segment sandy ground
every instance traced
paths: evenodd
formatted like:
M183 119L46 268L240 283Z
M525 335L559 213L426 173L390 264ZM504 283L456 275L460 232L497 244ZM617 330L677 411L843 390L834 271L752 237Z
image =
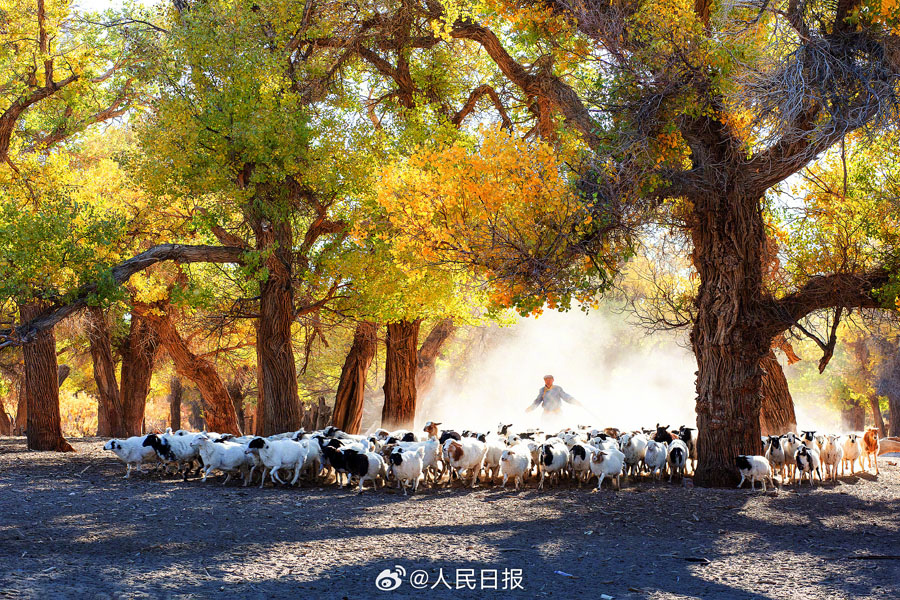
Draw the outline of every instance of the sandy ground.
M881 476L863 474L811 490L792 486L766 495L745 490L707 490L646 482L625 484L622 491L593 493L570 486L538 492L533 487L519 493L492 488L424 490L408 499L390 490L357 494L332 488L251 489L146 474L123 480L124 467L93 438L74 442L78 454L27 453L22 438L0 438L0 598L184 598L188 597L357 599L378 598L603 598L602 594L616 598L900 598L900 459L882 458ZM374 584L379 572L401 566L406 574L395 592L379 591ZM428 580L425 589L414 589L408 580L414 571ZM436 583L441 569L451 589ZM510 590L519 570L522 589Z

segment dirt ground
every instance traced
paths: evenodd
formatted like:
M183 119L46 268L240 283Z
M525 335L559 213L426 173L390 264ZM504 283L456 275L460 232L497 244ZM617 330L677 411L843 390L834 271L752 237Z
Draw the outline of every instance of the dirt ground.
M900 598L900 458L881 458L881 476L864 474L811 490L792 486L768 495L741 490L686 489L677 485L626 482L621 491L593 493L573 487L516 493L495 488L422 490L410 499L389 490L364 493L308 486L299 489L245 488L145 474L123 480L124 466L95 439L75 440L77 454L27 453L23 438L0 438L0 598L184 598L188 597L357 599L376 598L482 598L494 596L524 598L773 598ZM396 591L379 591L374 582L385 568L398 575L397 564L405 570ZM413 589L409 579L418 570L416 583L425 589ZM511 590L520 571L522 589ZM439 571L451 589L438 582Z

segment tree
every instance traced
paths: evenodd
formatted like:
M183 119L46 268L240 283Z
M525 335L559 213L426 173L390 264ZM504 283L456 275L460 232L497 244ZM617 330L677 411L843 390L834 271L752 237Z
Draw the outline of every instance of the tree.
M389 429L404 428L411 428L415 417L417 404L417 392L415 382L417 366L417 342L421 320L404 320L387 324L384 395L385 399L382 414L382 426Z
M437 321L421 345L417 353L417 368L415 381L418 399L424 398L432 388L437 366L436 362L439 355L446 342L451 339L456 329L452 319L446 318Z
M241 435L241 429L232 399L224 383L212 363L192 351L188 343L179 333L175 325L170 308L136 302L134 306L134 313L145 321L154 332L161 346L165 348L173 361L178 375L193 382L200 392L204 409L204 418L211 431Z
M98 426L97 435L107 437L123 437L127 436L124 421L124 411L120 402L119 389L115 373L115 365L109 328L105 312L100 307L91 307L88 311L88 336L93 368L93 375L97 386L98 396Z
M341 242L346 234L345 200L358 183L365 163L350 149L367 147L338 117L342 108L329 93L336 73L351 54L342 46L319 43L321 29L351 34L359 24L349 5L325 3L312 7L302 2L263 2L246 5L211 1L170 17L160 76L161 93L140 130L146 179L157 193L200 203L198 223L224 242L247 250L245 295L254 301L238 301L240 317L255 317L258 370L257 433L263 435L300 428L303 408L299 400L292 330L295 321L312 314L335 299L342 285L340 271L320 271L321 259L343 251Z
M364 320L356 325L353 342L344 362L336 392L335 402L333 412L333 425L351 434L358 434L360 430L365 394L365 388L366 376L376 352L377 336L376 324Z
M178 376L173 376L170 381L170 427L175 431L181 429L181 412L184 388Z
M72 204L65 194L65 157L51 154L56 146L93 124L121 116L140 95L142 88L131 52L138 38L127 44L120 31L91 25L75 17L67 0L37 0L35 4L22 1L4 12L3 45L7 50L0 59L0 152L3 216L4 233L24 234L12 239L15 246L5 246L4 259L20 258L28 239L38 232L63 234L43 237L44 248L56 244L57 253L47 252L52 258L69 261L73 235L66 235L66 222L34 227L42 217L68 210L72 218ZM29 405L28 448L43 450L71 450L71 446L61 437L55 347L53 331L41 331L24 351L26 392ZM53 300L49 284L61 284L51 279L62 271L42 271L41 257L8 262L18 271L6 285L6 293L17 298L22 318L37 318ZM53 267L79 270L86 266L78 261L90 252L76 251L70 265L56 263ZM99 233L110 228L89 224L87 232Z
M592 156L590 167L582 170L578 188L594 227L567 237L572 262L598 253L585 251L586 243L606 239L629 224L628 215L643 215L671 208L691 242L691 262L699 277L691 342L698 363L697 388L699 462L696 479L700 485L726 485L735 482L734 455L760 453L759 415L763 372L759 362L768 354L772 340L807 315L835 306L876 308L894 306L874 292L888 285L896 263L879 264L863 271L820 272L784 292L765 288L766 194L854 130L890 125L897 110L896 36L890 34L895 21L861 11L862 2L849 2L827 7L792 3L782 8L765 3L740 6L648 0L619 6L561 2L502 3L507 45L489 25L497 20L468 7L422 9L443 23L445 35L478 43L512 84L563 118L562 126L577 132ZM558 62L566 47L544 54L529 70L507 48L524 52L523 37L539 35L556 50L559 28L570 26L602 66L592 77L575 79ZM780 36L784 27L794 29L796 36ZM584 89L580 81L595 82L594 89ZM600 251L599 255L615 257L621 253Z

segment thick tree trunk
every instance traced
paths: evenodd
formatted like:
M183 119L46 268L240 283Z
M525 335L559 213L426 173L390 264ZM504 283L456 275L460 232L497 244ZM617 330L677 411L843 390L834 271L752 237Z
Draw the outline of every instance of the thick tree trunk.
M353 343L348 353L343 366L337 390L333 413L333 425L348 433L355 434L359 433L363 411L366 376L376 352L377 337L375 324L367 321L358 322L354 335Z
M32 343L23 346L25 373L24 377L27 408L27 424L26 428L27 446L31 450L50 451L75 451L62 435L59 402L59 372L57 362L55 337L52 329L46 329L37 334ZM23 322L33 319L42 312L43 307L38 302L20 305L20 315Z
M132 314L129 334L123 353L120 378L120 402L122 409L126 436L140 435L143 431L145 406L150 387L153 368L158 347L158 337L148 323L139 314Z
M387 324L385 381L384 385L385 401L382 412L382 427L391 429L398 428L412 428L415 417L417 397L415 379L418 362L417 351L417 340L421 320L404 321Z
M764 327L758 304L762 298L762 252L765 241L764 224L757 199L750 199L733 190L724 196L711 194L694 196L694 212L692 219L693 263L700 276L700 285L695 303L696 317L691 334L691 341L698 364L697 381L698 464L695 479L699 486L727 486L736 484L739 478L734 462L737 454L761 454L760 425L761 389L763 374L759 361L770 352L772 332Z
M793 402L783 370L773 350L769 349L768 354L759 362L763 370L762 389L762 401L760 415L760 425L761 435L779 435L796 430L796 417Z
M436 361L444 344L451 338L456 329L451 318L445 318L436 323L418 350L418 363L415 381L418 401L425 399L432 388L436 371Z
M109 330L106 314L98 307L91 307L87 313L87 328L93 367L93 374L98 390L98 424L97 435L105 437L122 437L126 435L123 410L121 405Z
M257 435L265 436L283 432L296 430L301 427L303 409L298 396L296 369L290 329L294 319L293 292L291 274L293 239L291 225L287 220L257 216L252 223L257 242L257 249L268 254L264 264L268 271L268 277L260 286L260 316L257 322L258 396Z
M878 428L880 437L887 437L886 428L880 408L878 397L873 394L869 396L869 404L873 414L874 426Z
M841 409L841 418L843 429L851 431L862 431L865 426L865 408L861 405L856 404Z
M139 309L142 316L155 332L159 340L171 357L178 375L193 382L200 392L204 406L204 418L209 429L215 432L241 435L233 403L225 386L211 362L193 353L186 342L178 332L171 315L166 309L148 310L143 305Z

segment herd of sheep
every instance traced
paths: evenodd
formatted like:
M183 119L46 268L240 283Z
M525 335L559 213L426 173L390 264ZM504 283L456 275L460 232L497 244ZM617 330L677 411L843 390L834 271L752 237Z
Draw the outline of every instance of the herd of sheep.
M214 470L226 474L223 484L240 474L244 486L255 483L255 472L260 471L259 487L269 478L273 484L296 485L302 477L313 482L331 481L347 486L355 479L360 493L368 480L376 487L394 482L398 487L415 492L421 482L435 487L456 480L474 487L479 480L494 483L502 475L502 487L511 482L517 491L530 478L536 479L538 488L567 479L576 481L579 487L597 477L597 490L607 478L618 490L622 474L634 478L645 474L657 479L685 476L696 467L697 446L693 428L683 427L675 431L665 427L623 433L615 429L598 430L583 426L549 435L536 430L513 432L512 426L502 424L490 434L439 429L440 423L427 422L421 435L408 430L392 431L379 429L370 435L351 435L331 426L311 433L303 430L264 437L168 430L164 433L111 440L104 445L127 465L126 477L148 462L182 474L185 480L193 469L205 481ZM764 456L738 456L734 463L743 481L760 481L764 492L777 473L781 482L792 481L836 479L838 467L855 472L857 460L861 469L865 458L877 473L878 431L870 428L864 434L818 435L812 431L763 438Z

